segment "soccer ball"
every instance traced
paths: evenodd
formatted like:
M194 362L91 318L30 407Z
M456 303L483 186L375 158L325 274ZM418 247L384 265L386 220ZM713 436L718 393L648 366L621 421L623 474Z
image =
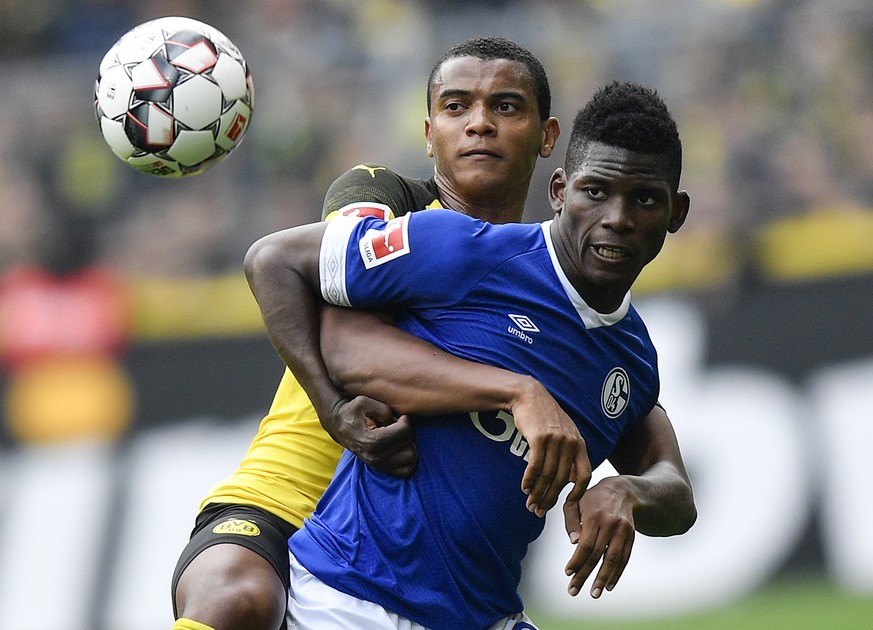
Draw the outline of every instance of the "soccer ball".
M94 90L95 111L102 135L112 150L123 162L140 171L162 177L180 177L200 173L222 161L241 141L250 123L254 105L254 94L250 71L240 51L228 38L215 28L196 20L182 17L164 17L141 24L122 36L105 55L100 65Z

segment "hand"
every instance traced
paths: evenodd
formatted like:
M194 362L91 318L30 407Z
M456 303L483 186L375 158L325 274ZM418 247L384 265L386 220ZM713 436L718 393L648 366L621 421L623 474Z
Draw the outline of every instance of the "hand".
M522 489L528 496L526 504L529 510L541 517L556 504L559 496L566 484L572 481L574 485L566 500L577 502L581 499L591 478L591 467L584 440L575 424L542 385L534 379L530 379L530 387L521 393L510 409L516 424L530 446L530 456L522 481Z
M602 563L595 577L590 593L593 598L599 598L604 590L611 591L617 584L629 560L635 536L635 529L632 505L627 492L622 489L621 477L608 477L587 491L580 501L572 501L568 498L563 507L565 527L571 542L577 546L565 569L566 574L571 577L567 591L573 596L578 594L587 578L602 559Z
M396 417L390 407L373 399L362 396L358 396L352 399L340 402L333 409L329 422L331 436L376 471L400 477L410 477L417 467L418 453L413 437L411 422L407 415Z

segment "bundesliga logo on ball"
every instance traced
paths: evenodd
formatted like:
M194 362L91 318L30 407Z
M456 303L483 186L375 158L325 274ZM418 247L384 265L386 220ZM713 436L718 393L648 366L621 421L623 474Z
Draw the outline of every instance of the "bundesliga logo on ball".
M100 65L94 90L96 115L102 134L112 151L129 166L155 176L178 177L200 173L220 162L240 143L249 125L254 105L254 94L250 71L239 49L217 29L196 20L180 17L166 17L150 21L134 28L119 39L105 55Z

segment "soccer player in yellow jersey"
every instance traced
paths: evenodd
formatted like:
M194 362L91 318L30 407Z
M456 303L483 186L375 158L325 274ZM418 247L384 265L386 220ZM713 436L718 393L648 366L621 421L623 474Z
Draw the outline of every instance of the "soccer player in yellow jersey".
M189 544L182 552L171 583L176 630L284 630L289 570L287 540L313 509L332 475L344 445L377 470L405 476L413 472L418 461L409 421L371 398L342 396L331 382L307 382L309 397L286 369L270 410L237 471L214 487L202 503ZM326 195L322 214L358 212L404 213L432 207L447 206L494 223L520 221L537 157L549 157L559 133L557 121L550 116L550 89L541 63L528 51L500 37L466 41L450 49L435 65L428 82L428 118L424 121L428 153L435 160L435 176L427 181L402 177L380 166L356 166L336 180ZM385 324L378 315L327 307L323 312L322 353L347 391L378 392L406 413L500 409L512 411L531 445L531 465L522 483L529 493L529 507L541 514L554 505L574 468L576 485L571 493L578 500L591 474L580 435L542 386L531 378L457 359ZM606 499L615 490L594 487L586 493L586 522L566 507L569 535L588 551L574 566L578 586L604 557L591 590L594 597L615 585L629 558L634 525ZM657 407L642 425L647 438L654 435L661 447L679 452L666 414ZM678 487L688 481L681 469ZM284 352L286 362L297 359ZM390 372L383 367L390 356Z

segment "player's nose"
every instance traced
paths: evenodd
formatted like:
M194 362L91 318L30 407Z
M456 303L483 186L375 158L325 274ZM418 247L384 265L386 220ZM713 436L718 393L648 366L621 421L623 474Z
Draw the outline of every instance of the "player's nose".
M474 104L469 110L466 127L467 134L486 135L492 134L496 132L496 127L492 118L492 113L489 107L484 104Z
M606 204L602 216L602 225L616 232L624 232L633 229L634 225L630 205L621 195L615 195Z

